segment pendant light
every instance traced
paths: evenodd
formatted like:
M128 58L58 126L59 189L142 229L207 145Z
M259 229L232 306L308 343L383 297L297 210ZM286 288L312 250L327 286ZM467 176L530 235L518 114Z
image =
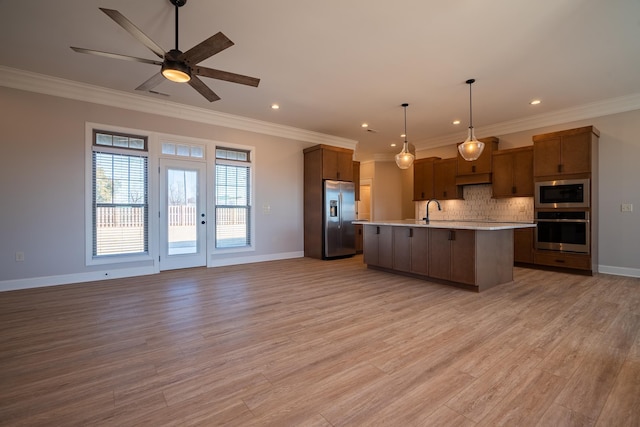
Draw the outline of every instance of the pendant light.
M472 161L478 159L482 153L485 145L483 142L477 140L474 134L474 131L472 123L472 107L471 86L475 81L475 79L470 79L465 82L469 85L470 113L470 118L467 139L461 144L458 147L459 152L464 159L468 161Z
M408 169L413 163L415 157L409 150L407 138L406 115L406 109L409 104L407 103L403 103L402 106L404 109L404 135L405 139L402 151L395 156L395 160L397 165L400 169Z

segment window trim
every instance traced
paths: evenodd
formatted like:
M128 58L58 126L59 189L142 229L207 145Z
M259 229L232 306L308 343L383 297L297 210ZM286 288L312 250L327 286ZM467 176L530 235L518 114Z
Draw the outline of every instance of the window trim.
M157 162L154 150L154 135L150 132L142 130L111 126L102 124L86 122L85 127L85 266L95 266L115 264L149 262L157 259L157 234L153 230L157 229L158 223L156 216L153 212L158 212L157 201L154 195L157 190L157 176L151 172L157 169ZM141 254L124 254L106 255L97 257L93 257L93 158L94 146L99 152L122 154L127 152L147 155L147 180L148 228L147 253ZM94 131L101 131L126 136L146 137L146 150L124 150L118 147L103 145L94 145ZM158 269L157 264L154 270Z

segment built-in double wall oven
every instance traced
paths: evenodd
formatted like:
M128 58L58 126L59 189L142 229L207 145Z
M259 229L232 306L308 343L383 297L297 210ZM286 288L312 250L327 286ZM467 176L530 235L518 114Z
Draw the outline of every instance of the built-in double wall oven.
M535 244L537 249L589 254L590 250L590 179L574 179L572 180L556 180L535 182L535 220L537 225L536 229Z

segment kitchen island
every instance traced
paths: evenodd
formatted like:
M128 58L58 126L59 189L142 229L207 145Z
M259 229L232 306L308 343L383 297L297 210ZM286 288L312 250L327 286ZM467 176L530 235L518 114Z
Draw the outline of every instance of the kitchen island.
M394 220L392 221L358 221L354 223L363 225L364 243L363 248L364 260L368 268L376 269L470 289L478 292L499 284L511 282L513 278L513 264L514 258L513 229L536 227L533 223L479 222L469 221L442 221Z

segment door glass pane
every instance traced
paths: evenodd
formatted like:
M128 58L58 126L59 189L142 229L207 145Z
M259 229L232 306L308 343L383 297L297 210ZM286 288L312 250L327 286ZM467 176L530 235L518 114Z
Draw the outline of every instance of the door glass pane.
M198 172L193 170L173 169L168 169L167 174L168 236L168 255L191 254L198 252L197 237L197 220Z

